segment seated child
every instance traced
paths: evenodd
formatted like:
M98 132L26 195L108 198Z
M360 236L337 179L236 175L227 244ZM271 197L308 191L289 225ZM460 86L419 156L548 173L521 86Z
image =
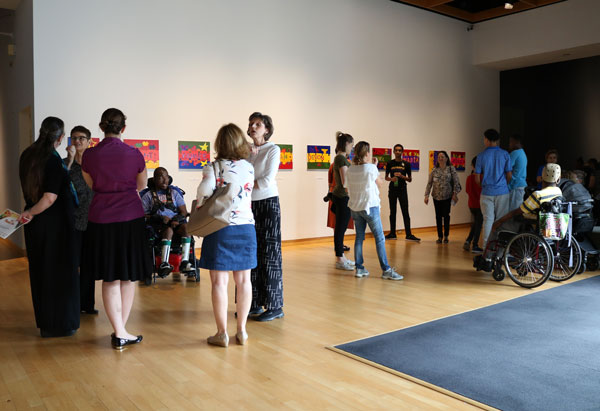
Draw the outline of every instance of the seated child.
M164 167L160 167L154 170L154 187L147 191L142 198L142 203L147 220L152 225L156 232L162 239L161 243L162 247L161 258L162 263L159 268L159 276L164 277L168 275L172 272L174 267L168 263L172 237L175 232L181 236L182 250L182 260L179 271L183 273L187 273L194 270L189 261L189 257L191 238L187 233L186 218L188 214L186 208L184 200L179 191L169 186L169 176L167 171Z
M542 204L562 196L561 190L558 186L561 176L561 169L559 165L554 163L547 163L544 167L542 173L542 189L535 191L517 208L511 211L499 219L493 224L491 233L487 243L498 238L498 231L509 231L518 232L524 218L533 220L537 218L538 212ZM489 262L495 256L486 254L484 257ZM475 265L483 261L475 259ZM490 269L481 268L475 267L487 271ZM489 263L485 266L489 268Z

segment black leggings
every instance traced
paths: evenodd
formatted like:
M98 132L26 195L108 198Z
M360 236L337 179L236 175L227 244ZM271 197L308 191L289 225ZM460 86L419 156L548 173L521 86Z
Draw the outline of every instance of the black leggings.
M343 246L344 236L351 216L351 212L348 206L349 196L339 197L335 195L332 195L332 199L335 206L335 211L336 219L334 233L334 243L335 253L337 257L342 257L344 254Z
M465 242L472 242L473 246L478 246L479 239L483 223L483 216L480 208L470 208L471 213L474 219L473 223L472 223L470 232Z
M388 194L390 210L390 234L395 236L396 232L396 223L397 205L399 201L404 223L405 235L407 236L411 235L410 219L409 212L407 191L406 186L396 189L390 189Z
M450 219L451 198L444 200L433 200L435 209L436 221L438 236L438 238L449 237ZM444 228L442 232L442 219Z

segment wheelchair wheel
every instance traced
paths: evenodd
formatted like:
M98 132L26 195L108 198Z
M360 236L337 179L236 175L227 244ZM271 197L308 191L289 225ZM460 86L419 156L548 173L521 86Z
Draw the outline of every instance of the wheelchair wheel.
M498 259L494 265L492 276L496 281L500 281L504 280L505 276L505 272L501 262Z
M565 237L563 240L555 241L551 246L554 253L554 268L549 278L554 281L564 281L573 277L579 270L583 261L583 255L580 246L573 236L570 236L571 242L569 247L569 238Z
M554 265L552 252L550 247L542 237L532 233L522 233L515 235L508 243L504 255L504 265L507 273L512 280L517 284L526 288L533 288L542 285L549 277L552 271Z

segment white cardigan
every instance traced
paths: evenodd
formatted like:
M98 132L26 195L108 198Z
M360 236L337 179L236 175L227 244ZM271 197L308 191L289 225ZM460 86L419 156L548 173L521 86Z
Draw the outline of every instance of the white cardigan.
M248 159L254 168L255 177L258 187L254 187L252 194L252 201L257 201L272 197L278 196L278 190L275 178L279 168L280 160L280 148L273 143L268 142L258 147L258 154L252 153Z

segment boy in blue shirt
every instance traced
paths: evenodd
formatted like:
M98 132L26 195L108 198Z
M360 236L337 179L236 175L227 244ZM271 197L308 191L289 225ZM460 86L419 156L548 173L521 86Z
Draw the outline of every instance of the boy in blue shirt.
M508 184L510 193L510 210L517 209L523 201L525 190L527 186L526 178L527 172L527 157L522 147L522 139L520 135L516 134L509 138L509 146L512 169L512 178Z
M162 167L158 167L154 172L154 186L143 195L142 199L142 203L147 220L153 227L156 233L162 237L161 246L162 246L161 259L162 262L159 268L159 277L165 277L173 271L174 267L169 264L169 257L172 237L175 231L181 236L182 250L182 261L178 271L184 273L188 273L194 270L189 261L189 254L191 242L191 237L188 235L186 222L187 212L184 200L179 191L169 186L169 180L170 178L166 169Z
M509 153L499 147L500 137L499 133L494 129L489 129L484 132L484 142L486 149L477 156L475 171L475 183L481 185L482 190L480 200L481 211L483 215L483 244L486 245L494 222L509 211L509 202L510 198L508 184L512 177L512 168Z

